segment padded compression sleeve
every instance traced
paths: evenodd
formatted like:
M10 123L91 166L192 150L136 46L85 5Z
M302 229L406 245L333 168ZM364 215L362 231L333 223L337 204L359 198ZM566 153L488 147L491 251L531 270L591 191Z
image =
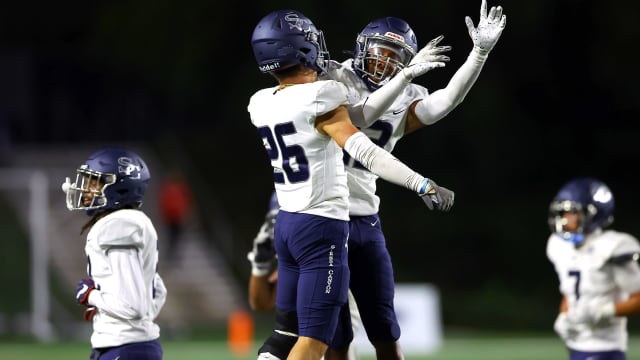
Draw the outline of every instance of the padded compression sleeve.
M359 109L361 112L361 121L364 125L361 127L368 127L380 118L393 103L398 96L410 82L402 73L397 73L389 82L370 94L364 101L362 104L355 105L353 109Z
M351 156L372 172L385 180L412 190L417 193L424 191L425 182L425 178L411 169L391 154L373 143L363 132L356 132L347 139L344 148Z
M474 48L463 65L458 70L453 76L445 88L437 90L428 96L428 99L423 99L417 103L414 110L417 117L423 124L428 125L435 123L444 117L462 102L479 75L488 56L480 54Z

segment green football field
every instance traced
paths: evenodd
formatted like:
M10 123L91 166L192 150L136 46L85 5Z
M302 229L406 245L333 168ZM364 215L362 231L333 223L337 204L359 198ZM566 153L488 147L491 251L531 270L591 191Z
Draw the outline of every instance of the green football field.
M424 356L407 355L406 360L495 360L499 359L512 360L533 360L566 359L566 352L558 339L553 337L487 337L483 336L475 338L459 338L445 339L443 346L437 353ZM7 360L32 360L37 359L58 360L87 359L89 352L89 344L81 343L59 343L47 344L4 342L0 342L0 359ZM231 352L224 341L179 341L173 340L163 342L164 354L164 359L193 360L255 359L255 350L246 355L237 355ZM632 337L629 342L630 346L628 354L628 359L640 359L640 337ZM374 356L360 356L360 360L373 360Z

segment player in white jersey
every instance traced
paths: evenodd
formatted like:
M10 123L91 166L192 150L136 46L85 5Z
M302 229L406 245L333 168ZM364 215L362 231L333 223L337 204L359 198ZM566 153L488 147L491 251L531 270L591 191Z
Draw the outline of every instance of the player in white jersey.
M289 359L320 359L329 345L347 349L351 324L342 323L346 336L337 338L339 318L346 309L349 280L349 270L347 262L347 245L349 212L347 181L342 158L342 147L367 168L386 180L414 191L421 197L429 208L448 212L453 204L454 194L412 170L390 154L374 144L352 124L347 111L347 88L334 80L318 81L318 74L324 71L326 49L323 36L306 16L295 10L277 10L264 17L254 29L251 42L260 70L275 77L280 85L257 91L251 98L248 107L251 119L262 139L273 169L274 182L280 206L275 227L275 245L278 258L278 276L275 312L296 314L298 318L298 338L289 355ZM420 75L442 63L424 62L404 69L402 74L410 77Z
M604 229L613 222L614 197L607 185L594 178L582 177L571 180L562 186L550 205L549 222L552 233L547 241L546 254L556 271L559 279L559 289L562 296L559 313L554 324L554 329L567 346L570 360L625 360L628 345L627 316L640 312L640 268L637 261L640 256L640 245L635 237L627 233Z
M149 169L143 159L131 150L117 147L107 147L94 152L76 171L75 179L72 183L68 177L62 186L66 196L66 205L69 210L83 210L91 219L83 227L81 233L88 230L85 246L87 258L87 277L79 281L76 290L76 301L84 307L84 319L93 323L93 333L91 337L92 352L90 358L94 360L131 359L160 360L164 354L159 340L160 328L154 321L165 303L167 291L162 279L157 272L158 252L156 231L150 219L140 210L150 177Z
M354 121L373 142L388 151L392 151L397 142L405 135L439 121L461 103L479 75L489 53L498 41L506 24L506 18L500 5L487 10L486 0L481 2L480 19L476 28L470 18L466 18L467 28L473 43L473 47L466 61L453 76L446 87L430 93L421 85L410 83L411 79L403 76L402 69L411 64L424 61L449 61L442 53L450 50L450 46L439 46L442 36L433 39L419 53L416 37L410 26L404 20L393 17L380 18L369 23L357 36L354 57L340 63L331 60L324 78L337 80L347 85ZM394 308L394 278L392 264L378 214L380 200L376 193L377 175L369 171L346 153L344 157L348 181L350 209L349 265L351 273L350 287L357 303L368 338L375 348L378 359L403 359L399 344L400 330Z

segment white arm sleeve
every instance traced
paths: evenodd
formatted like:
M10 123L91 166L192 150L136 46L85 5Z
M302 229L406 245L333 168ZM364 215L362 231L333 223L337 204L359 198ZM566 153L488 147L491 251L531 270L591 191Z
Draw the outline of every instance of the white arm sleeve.
M349 137L345 143L344 149L355 159L372 172L385 180L412 190L417 193L423 192L426 185L425 178L411 169L391 154L373 143L363 132L357 132Z
M419 101L414 110L416 115L421 122L426 125L433 124L444 117L463 101L466 95L475 82L479 75L487 58L487 55L481 55L475 49L472 50L464 64L458 70L453 76L446 87L435 91L426 98Z
M353 106L350 110L350 116L358 121L352 120L359 126L364 127L368 127L381 117L384 113L393 103L398 96L410 82L407 78L400 73L395 76L387 83L372 93L365 99Z

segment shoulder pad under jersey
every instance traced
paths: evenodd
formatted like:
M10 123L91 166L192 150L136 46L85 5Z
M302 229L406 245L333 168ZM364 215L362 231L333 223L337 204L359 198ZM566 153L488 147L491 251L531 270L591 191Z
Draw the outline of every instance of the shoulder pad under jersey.
M121 210L110 214L106 217L102 219L100 226L96 235L96 240L99 246L105 248L115 246L131 246L140 248L143 247L143 234L144 224L138 215L139 211L135 210Z

